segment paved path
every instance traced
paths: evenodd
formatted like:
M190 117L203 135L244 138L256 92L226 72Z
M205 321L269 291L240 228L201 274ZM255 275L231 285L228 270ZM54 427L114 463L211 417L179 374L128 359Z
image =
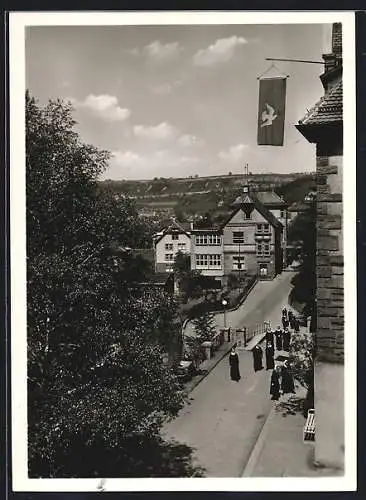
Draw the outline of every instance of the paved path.
M276 314L273 320L274 326L281 325L281 311L279 311L279 318L277 312L277 308L281 309L283 304L287 304L288 295L291 288L290 282L296 273L288 271L278 276L273 281L259 281L255 286L241 306L234 311L226 311L226 326L233 328L240 328L244 326L253 326L264 322L264 321L272 319L268 316L275 307L276 309ZM214 315L217 329L224 328L224 313L218 313ZM193 335L194 333L192 326L192 322L188 322L185 329L185 335Z
M273 403L269 396L269 383L270 373L265 370L254 373L251 353L244 350L239 352L242 380L238 383L230 381L229 374L228 360L226 356L213 370L191 393L193 401L183 409L178 417L163 428L164 437L186 443L196 449L194 458L206 469L208 477L240 477L244 469ZM260 282L251 293L246 302L239 310L230 314L230 326L237 327L247 324L255 324L267 319L276 324L280 321L282 304L287 304L287 298L291 288L290 283L293 273L285 273L271 282Z

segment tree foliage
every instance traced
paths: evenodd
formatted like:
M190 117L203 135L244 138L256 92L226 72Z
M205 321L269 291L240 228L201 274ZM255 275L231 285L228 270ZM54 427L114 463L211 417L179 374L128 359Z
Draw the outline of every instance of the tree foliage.
M308 390L310 389L313 383L314 369L314 343L312 334L310 333L299 332L293 335L291 339L290 362L294 377Z
M128 247L138 246L144 237L142 224L132 203L124 198L116 199L111 193L98 189L97 179L108 165L108 153L82 143L75 131L71 105L58 100L51 101L42 109L27 92L26 101L27 244L28 348L28 419L30 476L35 477L79 476L84 473L98 475L107 469L123 477L124 470L115 471L115 452L125 456L119 467L133 464L133 451L126 443L136 443L156 438L163 421L176 415L184 401L179 384L171 369L163 361L163 355L175 331L174 323L177 310L175 302L160 291L145 291L135 286L144 276L143 266L124 250Z
M200 316L192 320L195 334L191 336L187 336L185 339L185 342L188 348L190 355L196 362L201 362L204 358L204 351L202 347L202 343L208 341L212 342L216 334L216 328L214 322L214 316L212 313L205 311Z

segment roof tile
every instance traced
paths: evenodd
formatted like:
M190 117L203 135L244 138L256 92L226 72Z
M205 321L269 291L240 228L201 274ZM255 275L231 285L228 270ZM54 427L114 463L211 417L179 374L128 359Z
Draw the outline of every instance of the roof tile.
M329 123L340 122L343 120L343 91L342 80L340 80L334 87L330 89L306 115L303 119L299 121L299 125L320 125Z

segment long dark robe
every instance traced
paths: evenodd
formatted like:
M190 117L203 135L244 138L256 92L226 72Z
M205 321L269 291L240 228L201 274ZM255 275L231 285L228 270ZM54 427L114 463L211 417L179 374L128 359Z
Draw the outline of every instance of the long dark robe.
M298 333L300 330L300 324L298 319L296 317L294 320L294 331Z
M289 322L291 329L295 329L295 323L296 319L292 314L290 318L289 316Z
M273 369L274 367L274 353L273 346L267 346L265 351L266 357L266 369Z
M283 344L283 334L282 330L276 330L275 334L276 340L276 349L278 350L282 350Z
M283 329L287 328L289 326L289 322L287 318L288 317L283 316L282 319L282 321Z
M291 334L289 331L284 331L283 334L283 350L287 351L287 353L290 349L290 346Z
M256 372L262 369L263 369L262 359L263 355L263 352L260 346L257 345L257 346L252 349L253 357L254 371Z
M294 381L292 375L291 371L290 369L283 366L281 375L282 375L281 385L281 389L285 395L286 392L287 393L295 393Z
M230 373L231 380L236 381L240 381L241 377L239 369L239 358L237 353L233 354L232 353L229 355Z
M274 337L273 339L274 335L272 331L267 331L266 334L266 342L270 342L273 343Z
M288 313L286 308L285 306L282 310L282 317L286 317L287 320L288 314Z
M280 395L280 387L279 376L276 370L273 370L271 377L270 388L270 396L271 394L273 400L278 400L278 399Z

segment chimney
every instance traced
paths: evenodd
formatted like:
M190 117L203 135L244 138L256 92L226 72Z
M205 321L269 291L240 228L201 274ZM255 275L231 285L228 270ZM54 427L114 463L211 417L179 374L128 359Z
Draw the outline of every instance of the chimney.
M342 54L342 23L333 23L332 30L332 52L336 55L341 56Z
M329 53L323 54L324 64L324 73L320 76L324 88L327 93L328 87L328 83L334 79L334 70L342 70L342 23L333 23L332 27L331 46L331 52Z

